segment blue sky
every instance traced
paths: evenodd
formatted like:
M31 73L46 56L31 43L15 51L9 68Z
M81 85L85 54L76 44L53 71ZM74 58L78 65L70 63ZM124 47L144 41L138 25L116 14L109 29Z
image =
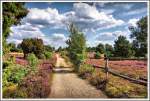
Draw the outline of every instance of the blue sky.
M99 43L108 43L113 45L114 44L114 40L116 40L119 35L122 35L127 37L129 41L132 41L129 36L130 36L130 32L128 29L129 26L135 26L136 28L136 22L141 18L147 15L147 3L143 2L93 2L95 3L89 2L91 3L83 2L33 2L29 2L25 4L25 6L29 11L29 12L26 17L24 17L21 21L21 25L13 26L11 28L12 32L11 32L9 37L7 40L8 42L12 42L17 44L22 42L22 39L27 38L31 38L35 37L42 38L44 42L44 44L50 44L50 45L55 47L55 48L67 46L65 42L68 38L70 33L68 32L67 27L68 23L72 22L76 24L80 30L81 31L83 32L86 38L87 42L87 46L95 46Z

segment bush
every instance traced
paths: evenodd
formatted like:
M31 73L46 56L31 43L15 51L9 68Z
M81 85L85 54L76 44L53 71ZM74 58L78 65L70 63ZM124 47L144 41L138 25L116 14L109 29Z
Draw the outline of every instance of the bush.
M31 69L34 71L35 70L37 65L38 65L38 58L32 53L30 54L28 54L27 58L29 65L30 67L31 65Z
M20 65L10 65L10 66L5 68L3 72L3 86L7 86L9 83L10 82L15 83L19 83L22 79L22 78L26 76L28 72L28 69L27 69Z
M94 71L94 69L91 65L85 64L81 64L79 68L79 73L78 71L79 76L83 77L81 78L86 78L90 76Z
M12 64L14 64L10 61L6 61L4 62L3 63L3 69L4 69Z
M100 59L101 57L101 56L100 52L96 52L95 57L96 59Z
M125 85L121 86L123 85L113 85L113 86L108 84L106 88L106 92L108 96L115 98L121 98L119 97L124 98L122 97L126 98L130 95L127 94L130 93L132 89L130 86Z
M20 89L24 89L25 92L27 92L27 96L30 98L44 98L48 96L50 92L51 88L50 90L50 86L49 79L50 81L49 74L50 73L45 72L47 71L42 70L36 74L31 74L29 75L25 78L24 78L23 82L20 83L19 86Z
M46 58L47 59L51 59L52 57L52 52L50 52L46 51L45 53L44 51L44 54Z
M92 85L96 86L96 87L101 89L102 87L104 89L106 85L106 82L105 75L100 72L94 71L92 74L92 75L89 80Z

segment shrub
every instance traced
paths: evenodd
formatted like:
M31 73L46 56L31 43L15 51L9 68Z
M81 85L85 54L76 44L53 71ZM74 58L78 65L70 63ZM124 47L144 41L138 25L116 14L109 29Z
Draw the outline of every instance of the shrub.
M13 98L14 97L14 93L16 89L16 85L14 84L11 85L6 87L3 87L3 98Z
M49 73L46 73L46 71L42 70L36 74L31 74L26 77L19 85L20 89L24 89L25 91L26 93L27 91L27 96L30 98L44 98L48 96L50 92L51 88L50 90L49 75Z
M94 68L90 65L86 64L81 64L79 68L79 73L78 71L79 76L84 77L82 78L87 78L89 76L94 72Z
M116 98L123 97L127 98L129 96L128 94L128 92L129 94L132 89L132 87L125 85L121 85L115 84L117 85L112 84L114 85L110 84L112 85L108 84L106 88L106 92L108 95L108 96Z
M22 78L26 76L28 72L28 69L27 69L20 65L12 65L8 67L5 68L7 69L4 69L3 74L3 86L7 86L10 85L10 82L15 83L19 83L22 79Z
M106 85L106 82L105 75L100 72L94 71L92 74L92 75L89 80L91 84L97 87L98 88L103 88L104 89Z
M50 52L46 51L45 53L44 51L44 54L46 58L47 59L51 59L52 57L52 52Z
M27 58L29 65L30 67L31 65L31 69L34 71L35 70L37 65L38 65L38 58L32 53L30 54L28 54Z
M27 98L27 91L26 93L23 89L19 89L17 85L15 84L11 85L7 87L4 87L3 90L3 98Z
M4 62L3 63L3 69L4 69L12 64L12 62L10 61L6 61Z
M101 57L101 56L100 52L96 52L95 57L96 59L100 59Z

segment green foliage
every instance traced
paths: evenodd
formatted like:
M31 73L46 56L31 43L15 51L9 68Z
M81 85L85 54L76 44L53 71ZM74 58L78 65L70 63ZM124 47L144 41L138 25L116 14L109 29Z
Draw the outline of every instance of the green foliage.
M81 76L83 78L87 78L87 76L89 76L93 73L95 69L90 65L86 64L81 64L79 68L79 73L78 71L79 76Z
M22 49L16 47L14 43L9 43L8 46L11 52L22 52Z
M27 58L30 68L31 66L32 71L36 71L35 70L38 64L38 59L33 53L29 53L31 54L28 54Z
M137 27L131 26L129 28L132 34L131 33L131 38L133 38L134 39L132 43L133 47L133 48L135 51L135 56L140 57L145 57L147 54L147 31L148 33L147 27L148 29L147 24L147 16L146 16L142 18L137 22Z
M46 58L47 59L51 59L52 58L52 54L54 53L50 52L46 51L45 53L44 51L44 54Z
M4 61L3 64L3 69L4 69L10 65L13 64L12 61Z
M72 24L69 26L69 30L71 34L69 39L66 43L68 44L68 53L70 58L72 62L75 66L76 67L75 69L77 72L80 65L85 59L86 53L85 54L86 48L86 42L84 34L80 32L79 31L75 26L76 25Z
M100 59L101 57L101 53L100 52L96 52L95 57L96 59Z
M10 65L8 65L3 71L3 86L7 86L13 83L19 83L22 79L22 78L26 76L28 72L28 69L20 65L12 64Z
M115 41L114 48L114 56L121 57L129 57L133 56L133 51L131 45L128 40L127 40L125 36L119 36L117 40Z
M96 48L96 52L101 52L99 53L103 54L105 49L104 50L104 45L101 43L100 42Z
M95 52L96 51L96 47L87 47L86 51L87 49L87 52Z
M9 50L8 46L6 42L6 38L8 37L10 32L11 32L10 27L15 24L16 25L18 24L23 17L27 15L28 11L27 10L24 6L25 3L21 2L3 2L3 12L2 10L3 14L3 24L2 29L3 33L2 37L3 35L3 52L4 54L8 52L9 52Z
M47 51L51 52L55 50L55 48L50 46L51 45L44 45L44 50Z
M113 45L105 44L105 53L107 56L108 57L112 57L113 55L114 50L112 46Z
M43 40L41 39L36 38L33 38L29 39L23 39L22 43L21 44L22 49L24 53L25 58L27 55L27 54L32 53L33 53L39 58L43 58L42 55L44 51L44 49Z

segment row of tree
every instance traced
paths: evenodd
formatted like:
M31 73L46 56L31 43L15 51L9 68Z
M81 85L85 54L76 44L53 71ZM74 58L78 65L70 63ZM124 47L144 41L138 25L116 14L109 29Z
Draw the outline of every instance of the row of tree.
M115 40L114 45L114 46L108 44L102 45L104 44L100 43L95 47L89 47L88 46L87 51L93 51L97 53L98 51L100 54L104 54L110 57L128 57L126 58L131 57L146 57L147 55L147 17L144 17L137 22L137 26L136 27L132 26L129 27L130 32L131 30L131 36L130 34L131 39L132 39L134 40L130 43L125 36L119 36L117 40Z

